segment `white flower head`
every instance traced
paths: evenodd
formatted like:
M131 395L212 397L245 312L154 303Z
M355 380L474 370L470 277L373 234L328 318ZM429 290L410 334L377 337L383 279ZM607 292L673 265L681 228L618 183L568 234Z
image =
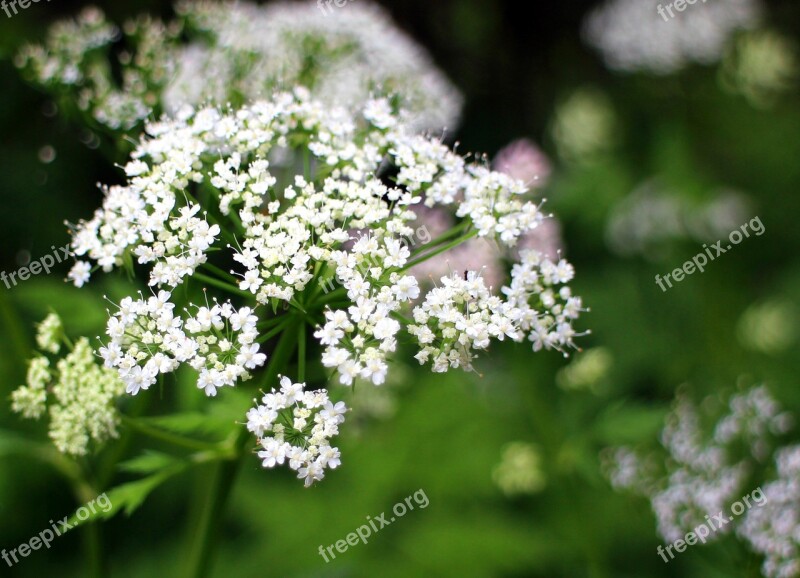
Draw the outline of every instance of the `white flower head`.
M281 388L263 396L262 403L249 411L247 415L247 427L258 439L261 449L258 454L264 468L273 468L288 461L288 466L298 473L298 478L304 480L306 488L325 477L325 468L334 469L341 464L339 449L330 446L330 439L338 433L338 427L343 421L347 408L343 401L332 405L326 391L306 392L304 384L294 382L284 375L280 380Z

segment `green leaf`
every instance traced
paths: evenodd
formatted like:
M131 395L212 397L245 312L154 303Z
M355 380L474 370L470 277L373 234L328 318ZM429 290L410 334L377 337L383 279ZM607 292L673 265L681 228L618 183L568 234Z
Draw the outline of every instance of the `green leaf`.
M96 510L90 514L88 518L82 521L74 514L70 517L69 524L78 524L96 520L107 520L112 518L122 511L128 516L132 515L142 504L147 497L156 489L171 478L181 472L188 466L188 462L177 462L170 467L148 477L118 486L105 493L111 505L107 510Z
M151 426L170 432L182 435L197 435L202 436L225 437L234 429L235 423L225 416L213 415L191 412L164 416L147 418L139 418L139 421Z
M147 451L141 455L120 464L119 469L126 472L141 474L151 474L159 472L177 464L182 460L168 454L152 451Z

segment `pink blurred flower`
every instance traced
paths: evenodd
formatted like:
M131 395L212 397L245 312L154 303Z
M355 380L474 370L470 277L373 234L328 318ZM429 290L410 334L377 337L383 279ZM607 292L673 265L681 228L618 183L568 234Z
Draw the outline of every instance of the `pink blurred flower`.
M526 138L514 141L498 152L493 162L493 169L525 182L530 188L535 189L543 187L548 183L552 168L550 160L536 144Z
M561 226L559 221L553 216L542 221L537 228L523 235L520 239L516 248L517 253L523 250L535 250L541 253L551 260L557 261L560 253L563 249L563 242L561 234Z

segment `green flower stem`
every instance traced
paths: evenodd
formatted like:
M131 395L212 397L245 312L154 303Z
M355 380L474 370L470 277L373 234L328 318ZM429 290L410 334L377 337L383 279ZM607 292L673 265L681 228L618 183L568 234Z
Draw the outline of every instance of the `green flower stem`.
M470 221L464 221L458 225L448 230L448 231L412 253L412 258L415 258L427 251L428 251L461 234L463 230L470 225Z
M84 538L83 541L86 559L88 560L87 575L91 578L103 578L109 575L108 570L107 561L103 553L103 544L102 535L100 531L100 523L95 520L81 526Z
M230 273L225 271L218 267L208 262L205 263L200 266L206 268L213 273L234 283L239 283L236 277Z
M311 308L313 310L319 309L324 305L342 298L347 296L347 292L344 288L340 287L334 291L327 294L314 302Z
M257 326L260 331L262 331L273 328L286 322L286 316L278 316L262 321L258 322Z
M312 284L316 282L307 298L306 302L312 302L318 296L320 292L324 291L324 286L322 282L323 276L327 270L327 262L317 262L315 266L314 279L313 277Z
M130 446L133 436L133 432L128 428L124 428L120 433L116 443L110 445L104 453L104 458L101 464L97 468L96 472L97 488L105 488L108 486L116 472L117 464L122 460ZM143 414L150 404L151 396L136 396L127 403L127 416L135 418Z
M144 421L124 415L121 418L123 424L130 428L150 437L170 444L188 449L201 451L218 449L218 445L201 441L171 433L150 425Z
M306 322L302 322L298 330L298 372L297 381L300 383L305 383L306 365L307 334L305 323Z
M400 272L404 272L412 268L417 265L426 261L459 245L478 235L478 230L473 230L467 234L447 244L408 263Z
M270 331L258 339L257 342L258 344L264 343L270 340L279 334L285 329L287 325L296 321L294 317L289 315L284 318L281 318L281 322L275 327Z
M399 321L407 325L407 326L416 325L416 322L412 319L403 315L398 312L392 312L391 317L398 321Z
M241 427L234 443L235 458L216 464L209 490L207 495L200 505L202 509L199 516L197 527L192 540L186 570L186 578L205 578L211 574L211 566L220 527L228 499L234 485L242 459L247 455L246 448L251 439L251 434L245 427ZM302 324L297 322L288 324L273 352L262 382L262 387L266 388L274 383L278 375L286 370L298 344L297 331Z
M60 453L50 446L34 447L33 453L42 461L50 464L70 482L75 498L79 505L87 504L96 498L99 492L90 484L82 467L75 461ZM90 578L103 578L108 575L107 561L102 548L102 537L99 524L95 521L80 525L85 558L87 562L86 575Z
M220 213L220 217L230 219L237 227L239 232L243 233L245 229L241 220L235 209L231 208L227 214ZM205 181L199 186L203 193L212 195L219 204L220 196L220 191L207 181ZM213 215L209 215L213 223L219 225L223 234L234 246L238 245L235 236L228 234L223 224ZM190 199L204 207L210 206L208 204L199 203L191 195L185 192Z
M216 287L232 294L253 299L253 294L250 292L241 290L237 287L228 283L195 271L193 278L209 285Z

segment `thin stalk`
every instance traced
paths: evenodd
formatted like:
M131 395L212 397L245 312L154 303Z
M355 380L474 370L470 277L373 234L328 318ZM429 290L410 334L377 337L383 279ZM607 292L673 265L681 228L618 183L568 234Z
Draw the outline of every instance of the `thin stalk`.
M315 309L320 306L342 298L347 296L347 292L343 287L329 293L317 300L313 304L312 309Z
M470 223L465 221L428 243L412 253L412 258L415 258L424 253L438 246L461 233Z
M257 325L258 329L262 331L268 329L272 328L278 325L286 322L286 316L278 316L259 322Z
M220 449L217 445L200 441L162 430L137 419L122 415L121 418L123 424L138 432L163 442L188 449L202 451Z
M322 280L322 275L326 272L327 268L327 262L317 262L315 267L314 278L317 282L316 286L313 289L309 295L307 301L309 302L313 302L313 299L322 291L324 291L324 286Z
M305 383L306 363L307 334L306 329L305 322L303 322L298 331L298 374L297 379L298 383Z
M233 294L250 298L253 298L253 294L247 291L243 291L237 287L215 278L203 274L195 271L193 277L198 280L223 290Z
M233 282L238 282L237 278L233 275L214 265L208 262L201 264L201 266L216 274Z
M434 251L410 262L402 269L398 272L404 272L412 268L417 265L426 261L459 245L478 235L478 230L474 230L469 233L442 247L441 247Z
M235 458L215 464L212 480L207 496L202 502L198 525L192 541L187 566L187 578L205 578L210 575L215 548L222 519L239 470L242 459L246 454L245 450L252 435L243 426L234 442ZM281 337L272 355L262 383L265 387L274 382L277 376L286 369L298 343L297 331L299 324L290 324Z
M292 316L288 316L282 320L280 324L264 335L260 337L257 341L257 343L264 343L270 340L279 334L285 329L287 325L295 321L295 320Z
M97 497L98 492L87 479L84 471L79 464L50 448L34 451L41 460L49 463L70 482L75 498L79 505L87 504ZM81 535L85 558L87 562L87 577L92 578L103 578L108 575L107 568L107 563L102 546L102 537L99 524L93 521L81 526Z
M87 575L91 578L103 578L109 576L107 564L107 561L103 554L102 540L102 536L100 532L100 525L98 521L93 521L81 526L83 534L83 542L87 564Z

